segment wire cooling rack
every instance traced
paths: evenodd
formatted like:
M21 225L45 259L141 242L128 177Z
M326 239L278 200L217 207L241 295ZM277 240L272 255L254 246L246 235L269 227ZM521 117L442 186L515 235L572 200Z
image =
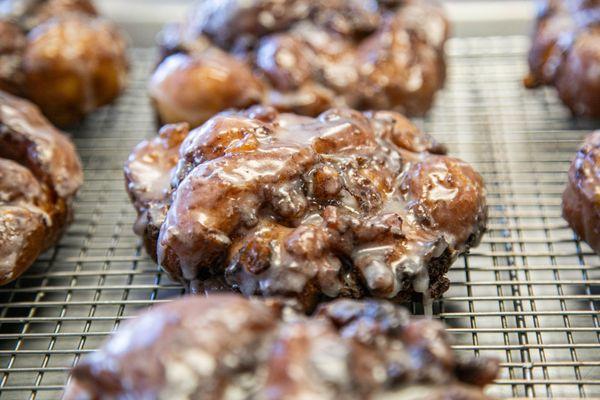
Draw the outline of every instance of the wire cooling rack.
M560 202L570 158L594 122L574 122L550 89L527 91L520 84L526 71L525 56L529 41L522 37L452 39L448 45L449 81L429 118L418 122L451 148L451 153L473 163L486 179L490 209L489 231L480 246L456 262L449 273L453 284L442 301L434 303L434 312L449 325L458 353L496 356L502 361L502 374L488 393L501 397L600 397L600 261L585 243L579 242L560 216ZM145 81L156 59L153 50L134 49L131 89L113 106L99 111L73 132L85 167L86 182L77 199L75 221L58 246L43 255L25 275L11 285L0 288L0 399L59 399L70 368L82 355L94 350L120 323L151 303L165 301L182 293L181 288L169 280L145 254L131 228L135 216L124 189L122 165L132 147L142 138L155 134L154 120L145 92Z

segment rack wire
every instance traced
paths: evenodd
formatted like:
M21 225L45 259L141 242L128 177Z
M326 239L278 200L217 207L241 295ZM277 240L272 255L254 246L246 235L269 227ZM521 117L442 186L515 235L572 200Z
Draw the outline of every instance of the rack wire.
M572 120L551 89L528 91L521 86L528 40L523 37L452 39L448 46L449 76L447 86L438 98L435 109L420 125L450 147L451 153L472 163L486 178L490 211L489 231L480 246L456 262L450 272L452 284L444 299L434 304L434 313L448 324L459 354L496 356L502 361L501 375L488 394L501 397L600 397L600 261L587 245L577 239L561 217L560 204L570 158L594 122ZM98 348L109 333L146 306L181 295L181 288L169 280L145 254L131 228L135 215L123 187L122 165L133 145L157 131L145 91L145 81L156 59L152 49L135 49L132 53L133 66L131 88L114 106L102 109L73 131L85 168L86 182L77 199L75 221L58 246L45 253L21 279L0 289L0 399L58 399L72 367L82 355Z

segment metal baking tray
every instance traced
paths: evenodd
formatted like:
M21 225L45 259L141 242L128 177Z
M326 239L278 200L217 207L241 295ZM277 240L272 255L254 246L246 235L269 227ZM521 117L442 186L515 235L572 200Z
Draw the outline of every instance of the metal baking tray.
M592 128L593 122L574 121L550 89L527 91L521 85L529 39L522 36L450 39L448 46L449 77L445 90L439 94L434 111L418 124L450 147L451 153L472 163L486 178L490 211L489 231L480 246L456 262L449 273L453 284L442 300L434 303L434 315L447 323L458 353L497 356L502 362L501 375L488 394L504 397L600 397L600 259L575 237L561 217L560 204L569 162L584 135ZM58 399L72 367L81 356L96 349L119 324L147 306L178 296L183 292L148 258L132 229L135 214L124 190L122 165L133 145L156 132L154 118L146 94L146 80L156 60L155 50L138 48L132 51L132 81L129 90L115 105L100 110L72 131L84 163L86 182L77 199L75 220L60 244L42 256L28 272L11 285L0 287L0 399Z

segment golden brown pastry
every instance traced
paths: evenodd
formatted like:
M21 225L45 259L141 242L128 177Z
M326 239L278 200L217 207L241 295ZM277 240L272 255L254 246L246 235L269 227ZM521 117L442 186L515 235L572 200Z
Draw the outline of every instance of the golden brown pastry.
M0 0L0 79L0 89L28 98L38 105L44 114L56 124L65 125L78 121L86 114L113 101L124 89L128 68L125 39L113 24L98 17L95 9L89 0Z
M596 0L545 0L539 2L540 6L529 56L530 73L525 80L526 86L531 87L542 85L551 85L556 87L559 96L575 116L600 117L600 2Z
M582 146L577 153L570 166L567 186L563 194L563 216L576 233L600 255L600 131L596 131L587 136Z
M485 191L481 177L466 163L444 155L445 149L398 113L383 111L361 113L350 109L332 109L315 118L277 112L273 109L256 106L243 112L225 112L217 115L195 130L189 131L187 124L166 125L155 139L143 142L135 148L125 167L128 190L139 216L135 229L144 239L148 251L170 275L195 291L209 291L227 288L249 295L282 295L297 298L307 310L327 298L372 296L405 302L421 295L439 297L448 287L447 270L456 257L478 243L486 221Z
M7 283L21 275L35 260L39 254L56 243L70 222L72 214L72 200L81 184L83 176L81 165L73 145L67 137L55 128L42 116L37 107L30 103L0 91L0 285Z
M409 317L406 311L385 302L338 300L321 307L312 318L298 314L276 301L262 302L229 295L217 295L206 298L189 297L156 307L126 324L107 341L101 350L83 359L72 371L72 378L64 395L63 400L144 399L210 399L214 400L255 399L381 400L386 399L411 400L482 400L489 399L483 392L484 386L492 382L498 371L498 361L485 358L460 359L453 351L443 325L430 319Z
M432 105L436 91L443 86L445 75L444 46L448 33L448 23L440 8L428 0L391 1L375 0L340 0L321 2L302 0L206 0L200 1L183 24L167 26L161 36L161 50L164 58L155 71L148 88L161 123L187 122L196 127L218 112L230 108L240 108L259 103L272 106L281 111L313 116L333 107L349 107L361 109L390 109L413 115L424 115Z
M173 55L159 65L151 80L150 87L150 94L155 104L160 104L161 110L161 119L168 121L186 121L194 126L199 125L217 113L230 107L239 108L246 108L260 101L263 93L263 86L259 79L255 77L243 62L233 59L218 49L208 49L202 58L196 58L182 53ZM169 100L174 98L178 99L176 103Z
M23 72L21 66L22 54L26 46L27 42L26 36L18 26L8 21L4 21L0 19L0 90L7 91L14 93L19 93L22 87L24 80Z

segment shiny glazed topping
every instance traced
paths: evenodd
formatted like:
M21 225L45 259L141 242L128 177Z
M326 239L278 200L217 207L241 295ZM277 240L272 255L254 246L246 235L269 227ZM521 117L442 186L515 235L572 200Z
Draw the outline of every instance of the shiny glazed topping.
M40 107L43 113L55 123L64 125L75 122L97 107L107 104L120 94L125 85L128 66L125 54L126 42L114 25L98 17L95 9L89 0L0 0L0 89L30 99Z
M162 123L187 122L196 127L215 114L229 108L244 108L257 103L268 104L279 110L314 116L332 107L350 107L364 109L391 109L414 115L422 115L430 108L436 91L443 86L445 74L443 48L448 32L447 22L440 8L429 0L385 1L338 0L323 2L300 0L200 0L184 23L166 27L160 39L164 60L157 68L150 82L150 93Z
M560 97L575 115L600 117L600 2L593 0L545 0L539 2L538 17L529 56L530 74L525 80L526 86L533 87L543 84L555 86Z
M324 399L380 399L479 400L487 399L481 389L494 379L499 368L496 361L483 358L463 360L454 355L442 324L428 319L411 319L404 310L384 302L339 300L320 308L311 319L301 315L275 301L263 302L232 296L215 295L207 298L187 297L155 308L123 326L100 350L83 359L72 371L72 379L64 394L63 400L138 399Z
M295 296L308 310L322 298L375 296L399 301L408 300L417 292L437 297L447 289L446 271L456 257L478 242L487 218L482 178L465 162L443 155L446 150L400 114L382 111L361 113L350 109L332 109L314 118L276 112L273 108L253 107L246 111L220 113L189 134L186 124L168 125L162 129L158 138L143 142L134 150L125 166L128 189L139 215L135 230L144 237L148 251L172 276L196 291L212 291L227 287L248 294Z
M0 285L15 279L34 261L41 252L55 243L64 230L71 215L71 202L83 179L82 169L74 147L70 140L50 124L31 103L19 99L0 91Z
M563 216L578 235L590 245L596 252L600 254L600 131L596 131L587 136L571 164L569 171L569 180L563 196Z

